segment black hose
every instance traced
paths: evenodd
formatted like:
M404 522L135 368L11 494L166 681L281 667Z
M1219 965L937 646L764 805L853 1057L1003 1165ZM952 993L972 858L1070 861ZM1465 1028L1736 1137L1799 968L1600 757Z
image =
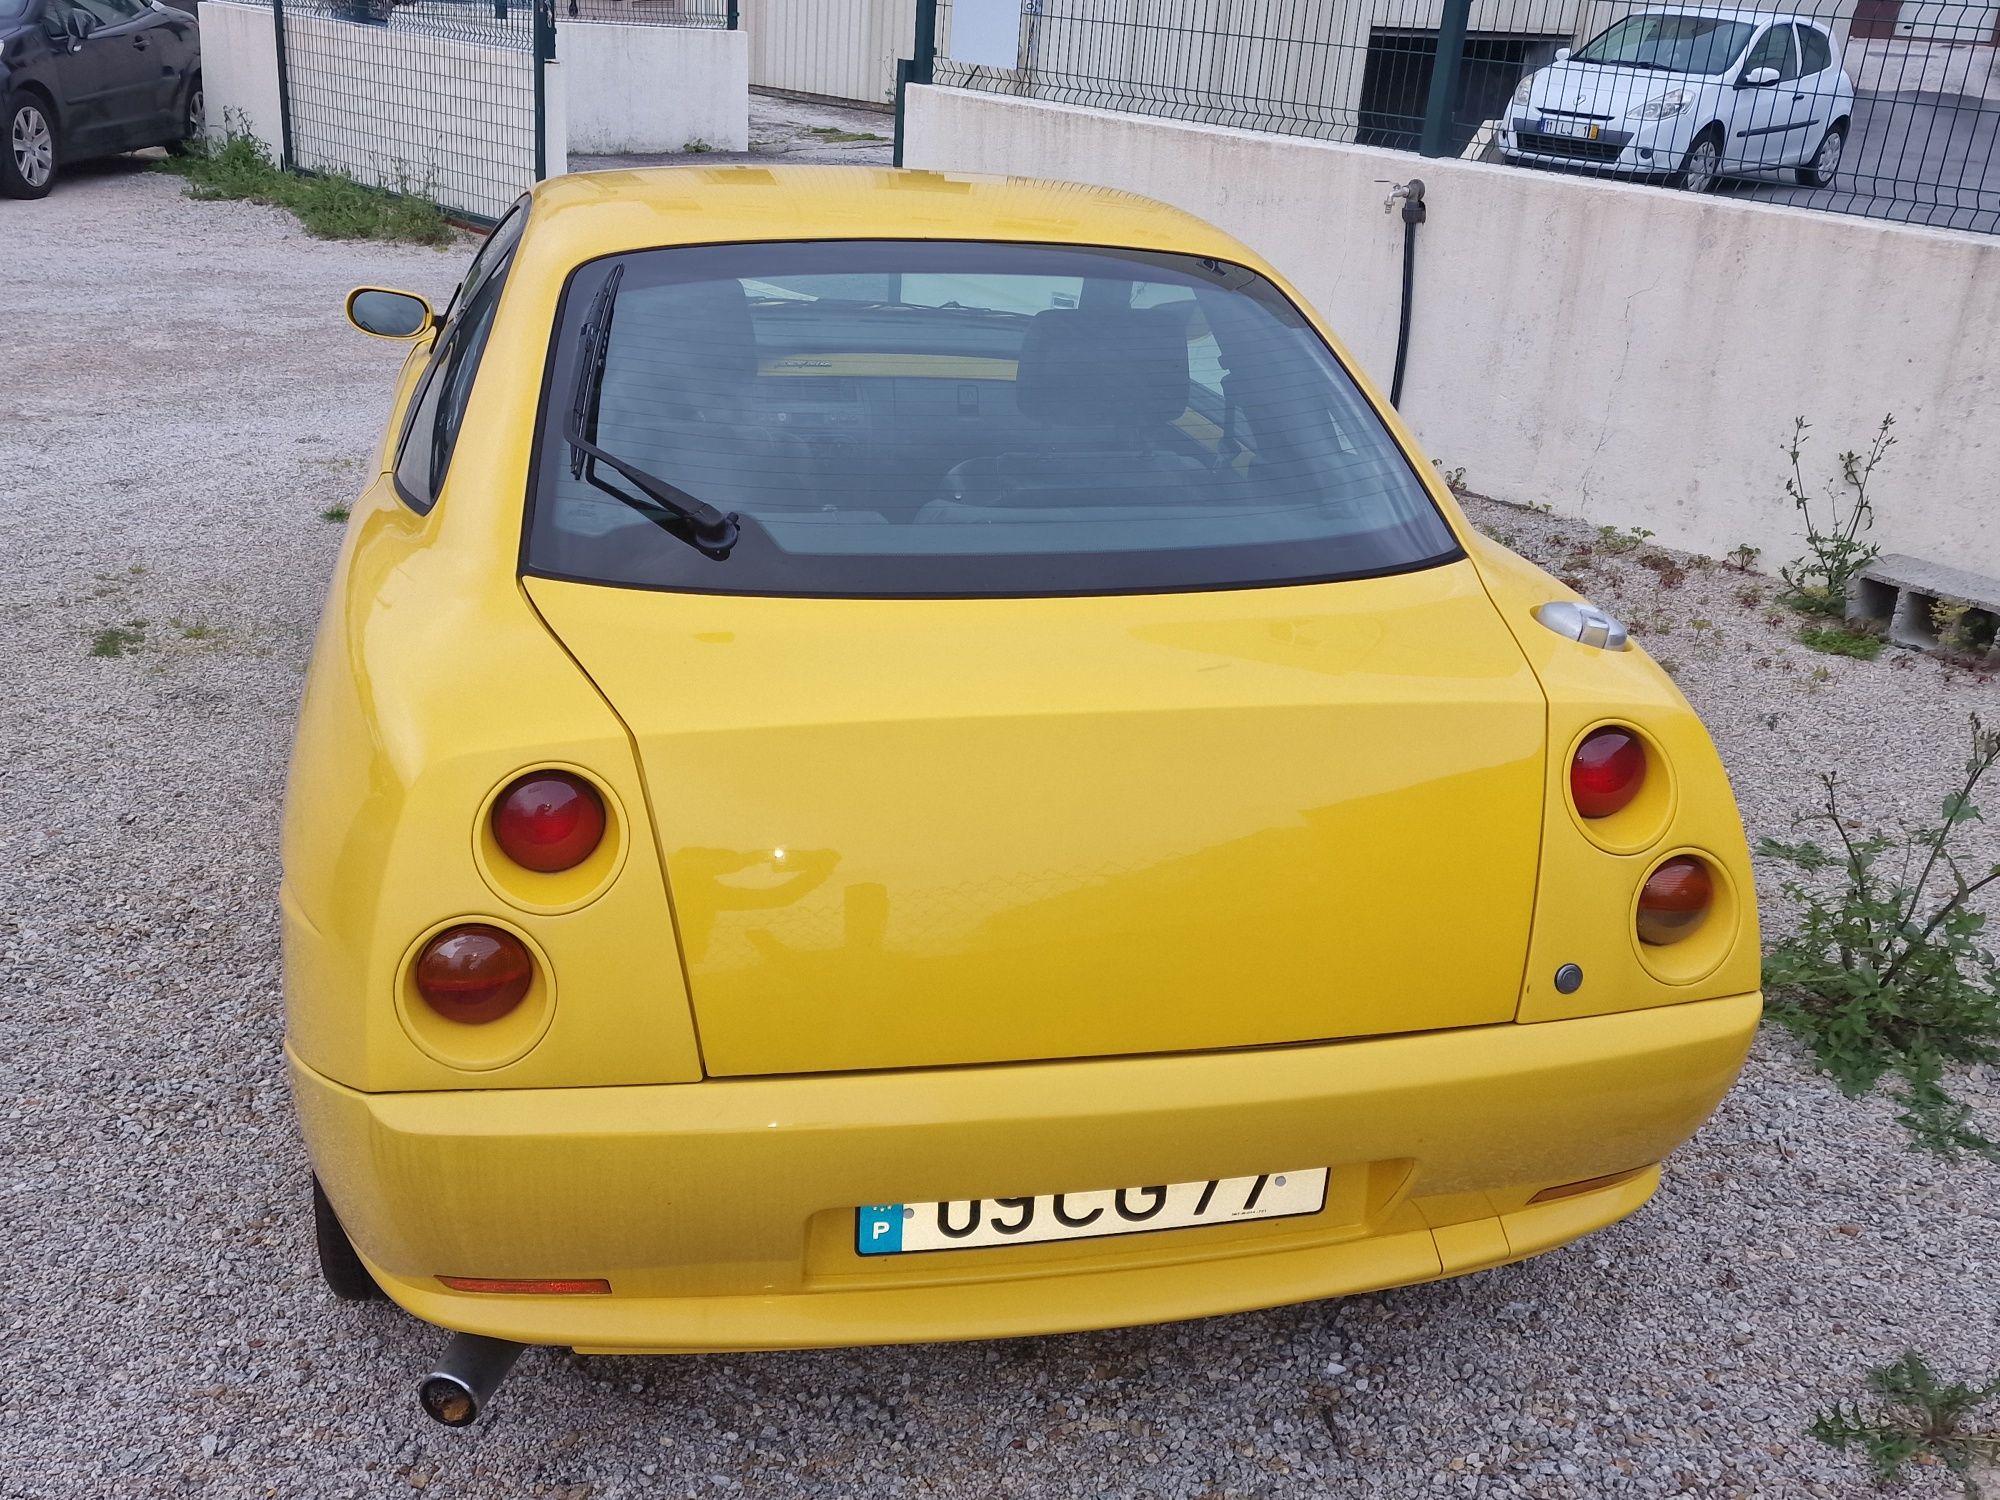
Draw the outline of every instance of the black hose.
M1398 336L1390 396L1392 407L1400 408L1404 381L1411 323L1417 226L1427 218L1423 182L1414 179L1405 185L1402 212L1404 232L1401 299Z

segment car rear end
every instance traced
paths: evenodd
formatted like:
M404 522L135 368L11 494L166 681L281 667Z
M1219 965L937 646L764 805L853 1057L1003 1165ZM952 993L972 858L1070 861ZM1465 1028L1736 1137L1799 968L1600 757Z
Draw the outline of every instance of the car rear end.
M480 374L442 503L414 516L385 475L358 514L315 659L288 808L286 916L290 1065L314 1169L369 1271L409 1311L456 1330L598 1350L747 1349L1022 1334L1217 1313L1455 1275L1541 1251L1634 1210L1732 1080L1758 1016L1756 930L1744 842L1714 749L1671 683L1638 652L1561 633L1536 612L1573 596L1474 533L1275 276L1206 225L1121 195L905 173L695 181L685 173L545 187L509 277L483 370L547 369L539 387ZM694 545L677 496L710 499L742 529L723 557Z

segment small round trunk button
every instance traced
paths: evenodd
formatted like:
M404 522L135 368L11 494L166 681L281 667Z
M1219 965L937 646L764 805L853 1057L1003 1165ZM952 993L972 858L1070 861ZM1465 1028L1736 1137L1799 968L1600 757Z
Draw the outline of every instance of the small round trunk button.
M1554 979L1555 989L1562 995L1574 994L1583 985L1584 975L1580 966L1574 963L1565 963L1555 972Z

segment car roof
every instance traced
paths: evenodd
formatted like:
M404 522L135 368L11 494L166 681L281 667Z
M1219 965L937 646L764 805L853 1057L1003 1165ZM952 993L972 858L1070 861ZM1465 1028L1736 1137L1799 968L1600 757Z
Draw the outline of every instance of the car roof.
M553 178L534 189L530 231L545 249L552 239L577 262L630 249L688 244L845 239L936 239L1093 245L1210 255L1267 270L1260 259L1231 237L1191 214L1139 195L1101 187L1037 179L889 168L838 166L689 166L582 173Z
M1778 22L1796 22L1812 24L1823 30L1827 29L1827 24L1813 16L1790 12L1741 8L1694 5L1675 7L1661 7L1632 12L1631 16L1649 16L1653 15L1684 16L1741 21L1751 23Z

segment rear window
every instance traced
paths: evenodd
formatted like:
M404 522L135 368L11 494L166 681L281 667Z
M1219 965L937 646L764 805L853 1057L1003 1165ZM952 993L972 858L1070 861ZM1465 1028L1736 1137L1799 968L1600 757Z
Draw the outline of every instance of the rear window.
M524 559L528 571L568 579L682 591L894 597L1065 594L1225 588L1375 576L1457 558L1455 539L1386 429L1327 347L1278 290L1251 270L1211 259L1070 247L866 241L684 247L609 258L578 269L566 291L552 348ZM737 518L726 557L691 546L691 528L657 497L694 498ZM617 464L587 462L571 433ZM608 316L608 336L584 338L593 315Z

